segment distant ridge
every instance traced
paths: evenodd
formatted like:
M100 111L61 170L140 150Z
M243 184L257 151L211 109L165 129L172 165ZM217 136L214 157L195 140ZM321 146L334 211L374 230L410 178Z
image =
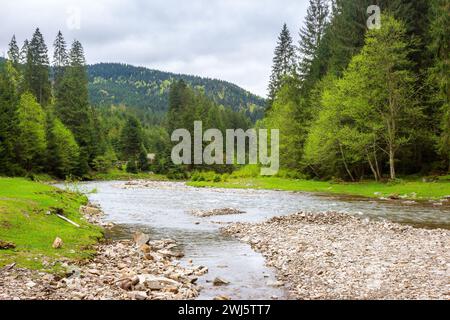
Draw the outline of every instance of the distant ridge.
M197 90L204 90L205 94L219 104L237 111L243 111L254 121L263 117L266 101L262 98L247 91L234 84L221 80L206 78L190 75L178 74L118 63L101 63L88 66L90 102L95 105L118 105L122 104L131 107L142 108L157 113L163 113L167 111L169 89L172 82L181 79Z

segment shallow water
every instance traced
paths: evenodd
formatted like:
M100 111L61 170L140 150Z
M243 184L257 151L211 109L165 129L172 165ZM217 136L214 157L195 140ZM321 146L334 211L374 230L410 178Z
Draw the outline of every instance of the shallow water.
M220 234L219 229L226 222L253 222L262 221L274 216L291 214L300 211L341 211L377 219L381 218L422 227L437 227L450 229L450 205L437 206L427 203L404 205L399 201L381 201L359 198L276 191L249 190L200 189L186 186L182 183L162 182L151 183L145 188L134 187L129 189L122 188L124 182L91 182L81 184L80 188L86 192L95 188L96 192L87 195L92 202L99 203L106 214L105 220L119 225L111 231L110 236L116 238L128 238L137 229L150 233L153 238L170 238L178 241L187 256L181 263L187 263L187 259L193 259L195 265L206 265L209 269L209 273L198 281L204 288L201 293L200 299L210 299L218 295L226 295L234 299L256 299L287 298L287 293L282 289L269 286L275 279L273 270L265 266L263 257L251 249L248 245ZM212 210L226 207L239 209L247 213L238 215L199 218L192 215L190 210ZM231 282L229 286L215 287L210 282L217 276Z

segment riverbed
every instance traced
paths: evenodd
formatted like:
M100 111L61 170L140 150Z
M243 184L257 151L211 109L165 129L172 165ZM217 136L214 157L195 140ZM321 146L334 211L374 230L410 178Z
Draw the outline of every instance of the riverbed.
M138 230L148 232L154 239L169 238L176 240L183 248L185 256L181 264L188 264L191 258L196 265L206 265L209 269L209 273L198 281L203 288L198 299L210 299L222 295L235 299L286 299L290 297L283 287L278 288L274 270L266 266L262 255L253 251L249 245L220 233L220 228L229 223L242 222L261 222L273 217L287 215L300 211L322 212L329 211L337 211L378 220L385 219L395 222L428 228L441 228L450 229L450 207L445 203L438 205L434 203L404 203L400 201L385 201L360 198L276 191L250 190L209 189L188 187L184 183L166 182L131 183L119 182L89 182L76 186L85 192L96 191L88 194L90 201L98 203L106 213L105 220L116 224L108 236L117 239L130 238L134 231ZM201 218L191 214L192 210L208 210L221 208L235 208L246 212L242 214ZM217 276L231 283L225 286L214 286L212 282Z

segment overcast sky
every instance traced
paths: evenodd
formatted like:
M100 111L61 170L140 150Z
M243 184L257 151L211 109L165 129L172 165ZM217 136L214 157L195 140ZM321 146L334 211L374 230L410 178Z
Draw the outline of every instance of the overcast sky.
M179 73L184 73L226 80L234 83L254 93L265 96L276 39L283 23L286 22L295 40L298 38L298 31L306 12L307 0L117 0L83 0L73 1L51 0L2 0L2 16L0 24L0 54L5 53L11 36L15 33L20 47L25 38L30 38L35 28L40 27L52 55L52 44L58 30L62 31L66 41L70 42L75 38L81 41L84 47L88 63L107 62L119 62Z

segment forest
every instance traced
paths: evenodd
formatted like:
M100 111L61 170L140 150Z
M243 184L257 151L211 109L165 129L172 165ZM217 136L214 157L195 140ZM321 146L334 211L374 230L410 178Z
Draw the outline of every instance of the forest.
M100 106L119 105L131 106L141 109L145 109L145 113L153 116L155 125L163 120L168 109L168 101L171 85L178 80L182 80L191 87L202 92L216 103L237 111L243 111L253 122L263 117L266 104L265 100L231 83L221 80L189 75L177 74L117 63L101 63L87 66L89 82L88 88L91 104Z
M245 128L250 126L250 121L245 114L245 110L234 111L230 108L218 104L206 96L205 92L189 86L181 79L172 81L169 90L166 109L170 108L167 118L155 119L154 114L138 105L127 106L123 104L92 104L89 97L89 78L82 44L76 39L68 49L62 33L58 32L54 45L53 63L49 62L47 46L38 27L29 41L25 40L20 49L14 35L9 45L8 60L1 62L0 83L0 124L0 174L11 176L33 176L34 174L45 173L58 178L76 178L89 179L94 172L107 172L116 167L132 173L153 171L157 173L179 173L179 177L184 177L184 168L175 168L170 161L170 137L168 132L176 125L188 128L192 118L199 119L216 128ZM151 153L156 155L156 159L148 159Z
M265 117L257 126L280 129L280 163L285 168L311 178L359 181L363 179L394 180L401 175L440 175L450 171L450 128L449 47L450 3L445 0L338 0L334 1L310 0L305 22L299 31L299 42L295 44L288 27L284 25L278 39L269 88L269 102ZM369 16L366 11L369 6L375 4L381 8L381 27L368 30L366 22Z

